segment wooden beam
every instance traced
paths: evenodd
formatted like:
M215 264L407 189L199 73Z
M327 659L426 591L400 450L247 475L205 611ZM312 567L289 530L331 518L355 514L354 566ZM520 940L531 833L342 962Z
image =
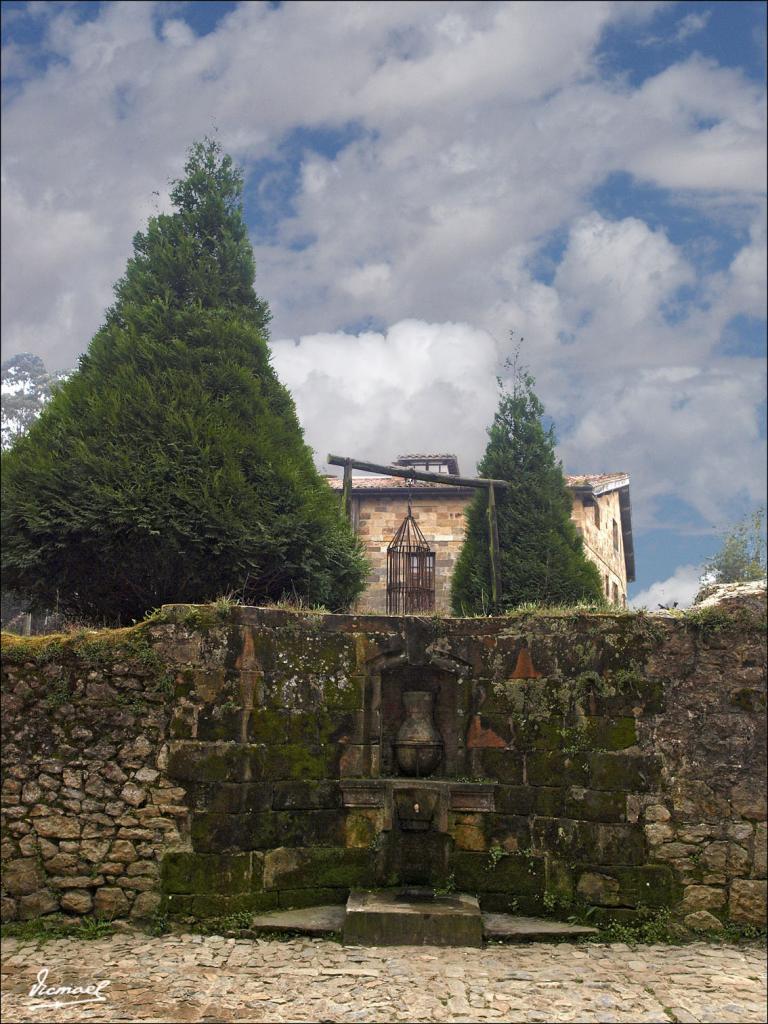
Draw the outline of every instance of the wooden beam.
M488 489L488 511L489 547L490 558L493 611L497 611L501 596L500 544L499 543L498 526L494 487L492 484Z
M345 461L344 467L342 497L342 512L348 522L351 522L352 514L352 507L351 503L352 497L352 468L348 459Z
M414 470L408 467L375 464L328 454L327 463L331 465L344 467L346 472L347 467L367 472L384 474L409 479L407 478L455 486L477 488L507 488L511 485L508 481L485 478L466 478L448 474L433 473Z

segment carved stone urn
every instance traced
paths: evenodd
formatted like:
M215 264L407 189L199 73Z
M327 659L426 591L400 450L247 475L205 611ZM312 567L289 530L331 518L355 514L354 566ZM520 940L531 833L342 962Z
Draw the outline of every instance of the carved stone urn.
M441 761L443 749L443 741L433 721L433 694L425 691L408 691L401 694L406 716L397 734L394 745L398 767L403 775L418 778L430 775Z

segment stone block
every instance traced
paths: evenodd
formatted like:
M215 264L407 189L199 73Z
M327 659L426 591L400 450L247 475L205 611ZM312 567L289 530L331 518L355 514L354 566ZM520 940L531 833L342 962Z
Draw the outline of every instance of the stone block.
M484 815L468 813L451 812L449 816L448 832L454 840L456 849L482 851L487 850L487 843L484 826L486 820Z
M563 787L586 784L589 774L589 766L586 754L582 752L570 754L554 751L537 751L526 756L527 781L529 785L549 787Z
M730 807L727 799L717 793L706 783L700 780L680 779L672 786L671 790L675 820L700 823L705 822L720 822L730 817Z
M30 920L56 912L59 908L59 900L49 891L43 889L31 894L21 896L18 901L17 915L20 920Z
M534 787L522 786L499 785L494 790L495 809L502 814L521 815L526 815L531 813L535 805L537 791Z
M130 918L134 920L149 920L158 912L161 904L161 895L151 892L140 892L136 898L130 912Z
M15 920L17 915L17 901L10 897L4 895L0 897L0 923L4 924Z
M683 899L680 908L682 912L689 913L704 910L721 909L726 903L727 894L725 889L702 885L687 885L684 890Z
M81 869L82 862L78 856L74 854L64 853L59 853L45 862L46 871L50 874L66 876L73 876L79 873ZM86 869L83 864L83 869Z
M719 841L707 844L700 858L701 867L707 872L730 877L749 874L751 864L748 852L741 846L732 842Z
M259 892L226 896L205 894L167 896L161 906L166 906L171 913L176 914L183 912L201 920L226 917L236 913L257 913L275 909L278 905L276 892L265 893Z
M484 777L495 779L502 783L510 785L520 785L523 781L523 754L515 751L495 749L483 749L478 754L481 766L481 773Z
M217 893L229 895L250 891L252 884L252 853L216 854L205 854L180 851L166 853L161 862L161 890L166 893L188 894L199 893Z
M620 886L617 879L605 874L594 872L583 872L580 877L577 884L577 892L579 896L592 905L607 906L617 906L621 904L620 891Z
M15 896L29 895L36 892L43 885L43 874L36 858L29 857L12 860L3 865L2 882L4 887L10 895Z
M439 898L426 902L403 901L396 894L356 892L349 897L344 925L344 945L389 946L393 945L482 947L482 919L477 899L463 894Z
M358 886L372 886L376 882L374 861L370 851L362 849L342 849L318 847L311 848L279 848L264 854L264 889L338 888L349 889Z
M723 931L723 923L711 913L705 910L701 910L686 915L683 921L684 925L691 931L702 933Z
M252 813L268 810L272 805L273 787L271 782L233 782L221 784L201 783L188 783L186 787L187 794L186 799L188 806L195 811L205 811L213 813L234 814Z
M344 749L339 744L309 745L301 743L286 743L279 746L267 747L263 750L260 777L272 780L300 780L334 778L342 774L354 774L348 771L342 771L340 763Z
M621 792L584 789L580 787L571 787L567 792L563 810L564 817L590 821L613 822L622 822L626 820L626 796Z
M348 897L348 890L344 888L302 888L298 889L279 890L277 894L278 900L278 906L282 909L299 909L309 907L332 905L344 905Z
M671 816L670 812L663 804L649 804L644 809L644 817L647 822L657 823L658 822L665 822L669 820Z
M497 859L487 853L478 853L466 851L456 851L452 856L450 864L458 890L476 893L502 892L520 899L524 896L538 896L543 893L545 885L545 867L543 858L519 853L506 854Z
M766 792L765 777L745 779L738 784L731 790L731 802L734 812L746 818L758 821L766 821Z
M341 808L341 790L338 782L322 780L324 781L309 781L277 782L274 786L272 807L276 810L327 809Z
M729 914L732 921L754 925L760 927L766 927L766 894L768 883L764 881L736 879L730 885Z
M211 783L245 782L264 778L265 751L263 747L237 743L207 743L196 741L174 740L171 745L169 753L168 774L170 778L185 781Z
M34 824L35 829L39 835L45 838L72 839L77 838L80 834L80 824L76 818L64 816L36 817Z
M244 724L246 729L246 739L258 742L263 738L252 735L248 727L251 711L238 707L232 708L219 705L207 705L199 710L197 717L196 738L201 741L233 741L238 742L243 739ZM274 741L279 743L280 737L275 734Z
M90 912L93 906L93 900L91 894L85 889L65 890L61 896L60 907L62 911L79 914L85 914Z
M566 797L566 791L560 788L545 786L538 786L532 789L534 796L534 812L538 815L548 817L562 817L565 811Z
M596 790L620 791L627 793L640 793L653 791L659 787L661 763L658 757L650 755L633 755L618 753L593 752L589 755L590 773L589 787Z
M643 906L649 908L673 907L679 902L681 888L672 869L666 865L643 864L635 866L612 865L579 865L579 870L584 872L614 879L618 886L615 906L635 908Z
M131 840L119 839L112 842L109 854L110 860L126 864L134 861L138 859L136 848Z
M605 865L641 865L646 858L646 846L642 830L639 826L631 824L619 824L578 821L570 819L553 819L535 818L532 827L535 848L552 853L567 860Z
M371 808L354 811L348 810L345 818L344 831L345 835L344 844L347 848L369 848L375 843L377 835L383 831L384 817L384 810Z
M609 751L623 750L636 744L637 740L636 731L636 722L634 717L623 716L618 718L596 717L588 717L585 722L587 741L592 747Z
M489 847L499 846L508 853L515 853L521 850L529 849L531 845L531 833L530 818L520 815L498 814L489 814L487 818L487 833L489 841Z
M94 897L94 912L97 916L109 920L126 916L130 907L129 901L121 888L105 886L97 890Z

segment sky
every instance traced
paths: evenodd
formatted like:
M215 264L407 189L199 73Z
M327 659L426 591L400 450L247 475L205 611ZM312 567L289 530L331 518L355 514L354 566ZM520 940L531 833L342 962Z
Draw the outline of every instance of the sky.
M293 395L319 469L328 451L381 463L410 451L456 452L462 473L474 473L498 399L497 379L518 342L556 432L565 472L629 472L638 579L629 594L636 605L691 601L704 561L730 523L766 500L765 7L764 3L544 2L311 2L305 3L3 3L2 308L3 358L22 352L39 354L51 370L73 367L99 326L131 250L132 237L154 212L169 210L168 189L193 141L212 134L245 170L245 213L257 261L256 291L271 303L273 364Z

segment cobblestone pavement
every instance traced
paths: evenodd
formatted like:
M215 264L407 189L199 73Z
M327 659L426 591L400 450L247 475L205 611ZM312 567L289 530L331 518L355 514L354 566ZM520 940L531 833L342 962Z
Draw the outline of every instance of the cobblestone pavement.
M492 945L483 950L424 947L346 948L326 940L257 941L183 935L157 937L120 934L94 941L67 939L38 943L11 939L3 942L3 1022L88 1022L375 1022L500 1021L521 1022L765 1022L765 953L760 947L695 944L680 947L570 944ZM40 971L48 967L47 986L86 985L107 980L104 1003L55 1008L50 998L38 1009L28 994Z

